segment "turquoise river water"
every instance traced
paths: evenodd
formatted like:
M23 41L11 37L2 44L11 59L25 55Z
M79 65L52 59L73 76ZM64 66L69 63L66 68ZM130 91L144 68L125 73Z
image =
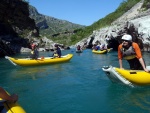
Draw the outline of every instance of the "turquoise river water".
M1 77L0 82L0 86L7 90L10 93L18 93L19 97L18 103L24 108L27 113L146 113L150 112L150 86L141 86L133 88L123 85L116 83L112 83L101 69L102 66L110 65L119 67L117 55L117 52L112 52L105 54L94 54L89 50L84 50L83 53L76 53L73 49L61 51L63 55L70 53L74 55L72 59L69 62L57 64L41 66L25 67L15 66L8 61L7 59L3 58L0 59L0 75ZM143 55L145 59L147 65L150 65L150 61L149 59L150 53L143 52ZM52 54L51 52L41 52L39 56L48 56ZM29 55L27 54L20 54L12 57L26 57ZM127 61L124 61L124 67L128 67Z

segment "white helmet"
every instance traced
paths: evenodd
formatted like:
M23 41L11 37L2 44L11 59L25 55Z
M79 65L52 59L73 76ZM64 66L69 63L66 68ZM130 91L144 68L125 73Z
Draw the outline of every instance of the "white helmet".
M127 34L122 36L122 40L132 41L132 36Z

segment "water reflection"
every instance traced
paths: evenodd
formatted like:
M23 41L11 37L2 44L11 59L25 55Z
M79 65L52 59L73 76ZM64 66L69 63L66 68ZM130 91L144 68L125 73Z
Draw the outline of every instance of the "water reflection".
M46 73L46 69L37 67L33 67L27 68L22 67L20 68L15 69L9 74L11 74L13 78L29 78L30 77L34 80L40 77L43 77L47 75ZM46 74L41 74L44 73Z
M27 67L19 67L18 69L18 67L14 69L10 72L10 74L12 77L13 78L17 79L24 78L29 79L27 78L32 78L32 80L35 80L39 78L45 77L49 75L54 74L56 72L58 72L62 70L62 66L58 64L54 65L46 66L44 66Z
M150 100L149 96L150 92L150 87L146 87L142 88L144 87L130 88L130 87L117 84L111 84L107 91L107 101L109 104L109 105L113 111L126 113L130 112L134 112L135 110L139 112L145 113L150 111L149 105L150 107Z
M133 104L135 106L140 110L142 111L146 111L149 112L150 110L149 105L150 107L150 101L149 96L150 92L150 88L146 89L145 88L143 89L134 89L132 90L130 95L128 96L131 97L127 100L130 100Z
M80 56L84 53L76 53L78 57L79 56Z

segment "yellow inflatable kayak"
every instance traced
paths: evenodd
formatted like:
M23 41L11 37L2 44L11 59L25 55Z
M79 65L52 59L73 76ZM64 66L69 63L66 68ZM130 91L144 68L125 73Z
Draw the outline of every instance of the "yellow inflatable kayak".
M118 82L128 85L132 86L137 85L150 85L150 73L148 73L142 70L125 70L118 68L110 66L104 66L102 69L106 74L110 80L114 82Z
M68 54L64 56L63 56L60 58L47 57L43 58L42 57L37 59L24 58L20 59L22 58L14 58L6 56L4 57L9 60L12 64L22 66L31 66L42 65L51 64L65 62L69 61L73 56L73 54Z
M0 98L0 113L26 113L24 109L16 102L17 103L10 103Z
M107 53L107 50L99 50L95 51L97 50L92 50L93 53L98 54L103 54Z

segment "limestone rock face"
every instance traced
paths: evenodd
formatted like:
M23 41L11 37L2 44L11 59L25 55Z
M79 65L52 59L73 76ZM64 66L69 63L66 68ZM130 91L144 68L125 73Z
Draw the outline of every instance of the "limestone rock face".
M121 37L125 34L127 33L131 35L132 35L133 41L137 42L140 46L140 48L144 51L149 51L150 49L150 9L146 10L147 11L142 11L141 6L142 8L143 2L144 1L142 1L138 3L127 12L119 18L112 23L111 26L99 29L100 30L93 31L93 33L88 37L82 40L75 45L75 46L79 45L84 46L86 43L87 48L91 48L93 44L97 43L95 42L100 42L100 43L108 45L108 47L111 47L115 49L113 50L117 50L118 46L120 42Z

